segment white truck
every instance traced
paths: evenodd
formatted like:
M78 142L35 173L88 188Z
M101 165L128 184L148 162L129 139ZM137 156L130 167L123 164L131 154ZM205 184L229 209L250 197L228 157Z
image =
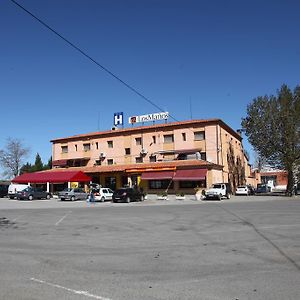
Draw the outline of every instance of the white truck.
M230 186L228 183L214 183L205 193L205 199L215 199L220 200L223 198L225 198L230 199L231 195L231 191Z
M29 185L25 184L10 184L8 190L8 196L10 199L14 199L16 195L16 193L21 191L29 187Z

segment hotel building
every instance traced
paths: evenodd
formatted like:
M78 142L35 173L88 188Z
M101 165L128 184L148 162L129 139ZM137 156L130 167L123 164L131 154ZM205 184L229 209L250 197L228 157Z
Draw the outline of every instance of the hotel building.
M52 143L53 171L78 170L91 177L93 182L114 189L126 186L136 186L149 193L158 193L167 189L169 193L181 192L194 194L196 187L204 189L217 182L229 182L233 191L239 184L251 183L250 166L242 144L242 138L239 133L235 131L220 119L210 119L206 120L195 120L126 128L114 128L110 130L54 139Z

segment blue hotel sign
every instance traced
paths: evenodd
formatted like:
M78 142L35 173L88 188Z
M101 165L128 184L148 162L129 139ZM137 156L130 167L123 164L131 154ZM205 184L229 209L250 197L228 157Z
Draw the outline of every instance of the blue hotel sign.
M123 125L123 112L116 112L118 113L114 113L114 126Z

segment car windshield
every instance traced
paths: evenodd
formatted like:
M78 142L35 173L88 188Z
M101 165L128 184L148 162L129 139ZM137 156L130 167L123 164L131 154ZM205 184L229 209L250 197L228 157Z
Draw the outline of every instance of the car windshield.
M221 185L219 184L215 184L211 187L213 188L220 189L221 187Z
M243 187L243 189L247 187L245 186L238 186L239 190L241 188L242 189Z
M258 184L257 187L259 188L263 188L267 186L264 184Z
M64 192L69 192L73 190L71 188L67 188L62 191Z

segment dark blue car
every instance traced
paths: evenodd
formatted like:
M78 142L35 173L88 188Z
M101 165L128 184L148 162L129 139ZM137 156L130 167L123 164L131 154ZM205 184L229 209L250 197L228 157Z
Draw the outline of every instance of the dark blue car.
M256 193L267 193L271 192L271 188L266 184L258 184L257 186Z

